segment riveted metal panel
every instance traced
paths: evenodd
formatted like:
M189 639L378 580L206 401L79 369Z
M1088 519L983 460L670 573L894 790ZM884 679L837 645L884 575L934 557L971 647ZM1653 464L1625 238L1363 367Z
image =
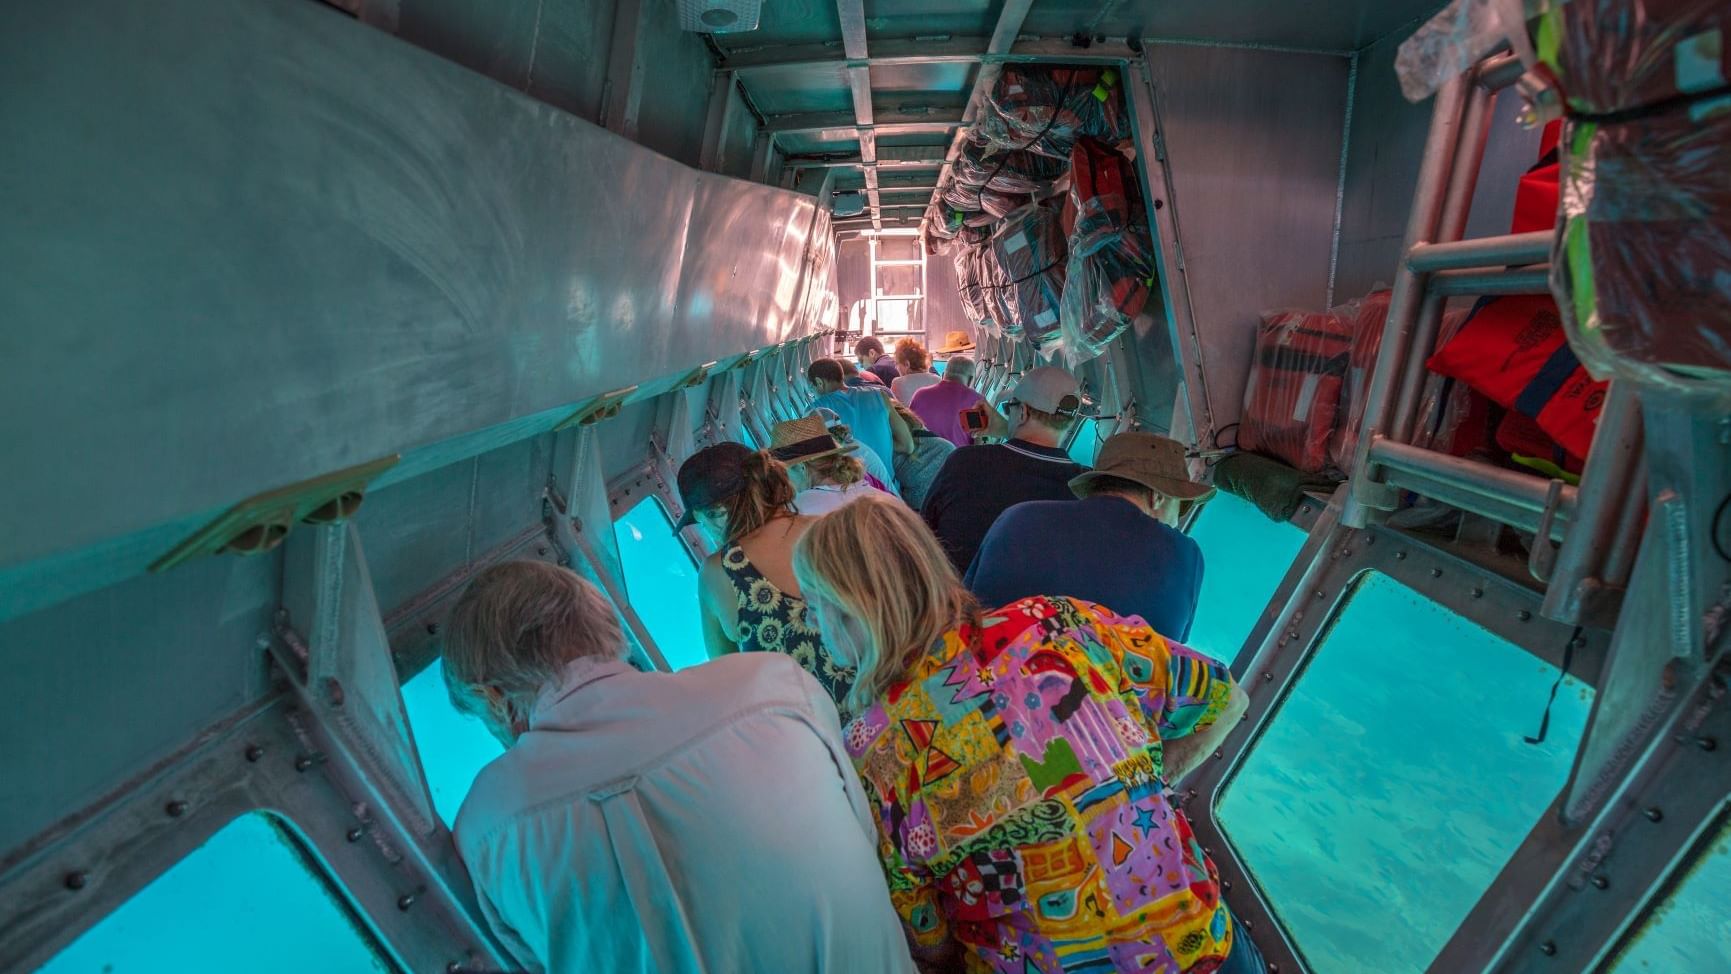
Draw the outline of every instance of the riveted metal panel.
M108 0L75 11L47 5L18 12L0 40L0 137L13 149L0 179L0 252L14 282L0 298L8 330L0 363L0 442L19 477L3 478L0 504L23 513L0 528L0 589L49 592L36 606L137 572L187 530L244 497L332 470L518 421L617 387L779 340L800 329L793 294L814 205L809 198L698 173L313 4L169 0L146 7ZM58 552L57 575L28 565Z
M1321 307L1326 297L1349 60L1338 56L1157 44L1148 53L1173 196L1179 208L1178 247L1190 288L1191 310L1201 342L1209 405L1216 430L1236 420L1241 409L1246 374L1260 311L1284 307Z

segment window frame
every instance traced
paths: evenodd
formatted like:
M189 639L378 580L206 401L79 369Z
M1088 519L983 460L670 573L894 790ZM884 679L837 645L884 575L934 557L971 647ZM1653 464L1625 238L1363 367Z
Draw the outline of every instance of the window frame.
M1217 816L1217 802L1301 677L1363 573L1378 571L1551 665L1559 666L1572 629L1540 616L1542 593L1465 557L1385 527L1349 528L1339 520L1350 486L1341 485L1326 506L1307 502L1293 519L1309 528L1307 539L1251 633L1232 670L1251 695L1249 709L1213 757L1178 786L1181 805L1225 884L1233 911L1251 933L1268 961L1284 971L1311 971ZM1606 634L1594 633L1577 649L1569 672L1595 688L1607 649ZM1500 894L1499 885L1528 846L1527 840L1472 909L1468 922ZM1548 813L1534 828L1544 827Z

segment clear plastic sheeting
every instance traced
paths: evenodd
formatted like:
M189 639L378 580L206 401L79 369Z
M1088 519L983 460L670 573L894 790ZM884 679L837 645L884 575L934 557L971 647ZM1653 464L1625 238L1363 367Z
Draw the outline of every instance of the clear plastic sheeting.
M1127 136L1128 126L1118 72L1113 68L1053 68L1015 65L1005 67L994 85L976 129L979 139L1005 149L1030 151L1061 160L1068 159L1078 137L1089 136L1113 143Z
M1534 60L1526 35L1526 21L1529 15L1543 9L1551 0L1461 0L1454 0L1402 44L1397 54L1395 66L1404 96L1415 104L1435 93L1439 87L1508 43L1530 65Z
M1009 335L1024 334L1035 347L1042 347L1057 337L1059 329L1059 308L1064 282L1067 245L1060 223L1058 207L1048 204L1034 204L1021 208L1008 216L997 226L992 239L992 254L1005 279L992 284L1005 313L1004 332Z
M1731 6L1720 0L1577 0L1546 14L1539 23L1540 35L1549 38L1543 63L1562 89L1567 109L1561 196L1562 229L1552 261L1552 282L1573 347L1596 376L1619 375L1652 386L1715 392L1731 391L1731 179L1731 47Z
M1060 309L1060 348L1071 367L1094 357L1138 318L1147 306L1154 280L1154 259L1152 241L1140 198L1135 194L1136 178L1130 162L1110 147L1086 137L1078 141L1072 153L1069 207L1075 218L1069 242L1069 256Z

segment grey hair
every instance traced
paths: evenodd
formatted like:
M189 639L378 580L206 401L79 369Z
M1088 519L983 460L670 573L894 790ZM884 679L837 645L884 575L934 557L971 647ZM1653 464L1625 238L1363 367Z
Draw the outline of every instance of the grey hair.
M977 367L975 361L971 357L963 355L956 355L949 358L945 367L945 377L954 379L965 383L974 377Z
M527 703L558 676L568 662L583 657L623 659L627 646L614 608L600 590L568 569L528 560L502 563L484 570L470 583L453 610L443 651L445 680L453 705L470 711L477 688L494 687L510 700Z

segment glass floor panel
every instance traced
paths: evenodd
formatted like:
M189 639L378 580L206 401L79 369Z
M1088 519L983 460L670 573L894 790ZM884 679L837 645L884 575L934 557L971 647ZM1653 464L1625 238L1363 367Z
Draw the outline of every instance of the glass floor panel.
M427 779L435 809L448 827L454 824L460 805L474 779L487 764L504 752L504 748L486 729L481 720L457 710L450 702L444 680L442 660L436 661L402 686L402 693L416 745Z
M245 971L249 974L302 974L309 971L391 971L320 878L309 872L271 817L261 812L238 817L85 933L38 970L44 974L144 974Z
M622 565L626 595L673 671L707 661L698 602L698 570L657 498L649 496L638 503L613 525Z
M1316 974L1417 974L1423 972L1565 783L1590 707L1591 687L1565 679L1554 707L1547 741L1529 746L1558 670L1385 576L1367 575L1218 803L1217 817Z
M1689 974L1731 971L1731 820L1721 827L1718 837L1689 868L1679 886L1659 905L1642 928L1607 969L1608 974Z
M1204 570L1198 606L1188 642L1194 648L1228 664L1235 660L1246 638L1306 539L1305 532L1288 522L1273 522L1247 501L1220 490L1202 509L1188 533L1202 547Z

